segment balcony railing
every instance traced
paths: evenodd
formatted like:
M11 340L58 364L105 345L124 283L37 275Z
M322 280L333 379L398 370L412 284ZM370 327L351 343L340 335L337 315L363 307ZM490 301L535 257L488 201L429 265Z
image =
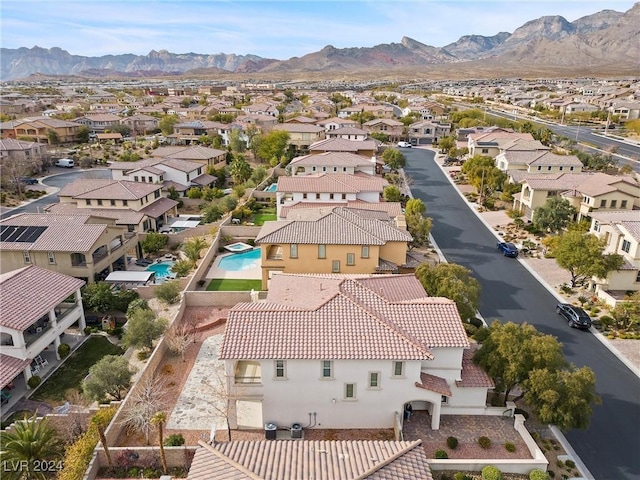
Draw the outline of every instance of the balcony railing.
M261 384L261 376L235 376L234 379L234 383L237 384Z

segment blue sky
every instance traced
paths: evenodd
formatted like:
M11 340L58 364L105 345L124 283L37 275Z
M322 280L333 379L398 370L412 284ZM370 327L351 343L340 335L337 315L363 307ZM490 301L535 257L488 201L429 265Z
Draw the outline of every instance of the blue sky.
M317 51L329 44L338 48L353 47L368 47L383 43L399 42L406 36L431 46L440 47L456 41L461 35L474 34L490 36L502 31L512 32L527 21L546 15L563 15L569 22L607 8L623 12L631 8L635 2L619 0L543 0L479 1L433 0L368 0L316 1L293 0L283 1L230 1L222 0L176 1L154 0L1 0L0 5L1 46L7 48L30 47L37 45L44 48L59 47L75 55L96 56L127 53L146 54L153 49L175 52L253 54L268 58L285 59Z

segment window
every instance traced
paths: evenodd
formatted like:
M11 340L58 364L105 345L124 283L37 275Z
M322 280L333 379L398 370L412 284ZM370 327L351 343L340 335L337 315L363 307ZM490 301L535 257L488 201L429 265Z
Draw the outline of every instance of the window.
M404 362L400 361L394 361L393 364L393 376L396 377L402 377L404 374Z
M627 205L627 200L622 200L621 203L621 207L622 209L626 209Z
M100 199L97 200L97 205L102 206L103 204L102 200Z
M600 202L600 206L601 208L605 208L607 204L607 203L606 199L602 199Z
M307 199L307 193L303 193L303 199Z
M355 265L355 254L353 253L347 253L347 264L348 266L352 266Z
M539 171L541 171L542 167L540 166L538 166L537 169Z
M315 172L317 169L317 167L313 166L312 168L312 172L313 170Z
M333 168L333 172L337 172L337 168L335 165Z
M574 168L572 165L570 168L570 171L573 171L574 169Z
M321 368L322 370L321 375L323 379L332 379L333 377L332 361L328 360L323 360L321 363Z
M551 165L550 167L549 165L547 168L548 171L551 171L552 169Z
M325 259L326 257L326 245L318 245L318 258L321 259Z
M122 202L123 206L127 206L128 204L128 200L123 200Z
M283 379L286 378L286 374L285 361L283 360L275 360L275 378L279 379Z
M369 388L374 389L379 389L380 387L380 372L369 372L369 377L368 382Z
M315 199L318 199L316 200L320 199L320 194L318 193L315 194Z
M332 273L339 273L340 271L340 261L338 260L333 260L332 263Z
M487 148L483 148L482 150L481 148L481 153L485 154L489 153L489 150Z
M636 282L640 282L640 269L637 273L637 275L635 281Z
M298 258L298 245L296 244L291 244L290 247L290 258Z
M342 197L343 201L344 200L346 199L346 195L344 192L341 197Z
M186 180L187 182L190 181L190 174L186 174Z
M347 172L347 168L345 167L343 167L342 170L343 172Z
M31 260L30 255L28 251L24 251L23 253L24 263L30 264L31 262Z
M563 166L560 166L559 169L559 171L563 171Z
M47 253L48 257L48 260L49 264L54 264L56 263L55 256L54 252L49 252Z
M611 209L612 207L612 209L617 207L617 200L611 200L610 207Z
M325 166L323 166L322 169L323 172L326 172L327 171L327 167Z
M156 190L154 194L154 198L156 198L156 199L160 197L160 190Z
M361 248L361 258L369 258L369 246L363 245Z
M139 181L139 177L138 176L134 176L134 181L137 182Z
M117 205L116 204L116 201L113 199L110 200L110 205L113 206Z
M625 253L629 253L631 245L631 242L626 240L623 240L622 244L622 248L621 248Z
M86 200L86 205L91 205L91 200L89 199Z
M355 400L356 398L356 384L354 383L347 383L343 386L345 386L344 391L344 396L345 400Z
M441 398L441 403L446 404L448 403L448 397L444 395L442 395Z

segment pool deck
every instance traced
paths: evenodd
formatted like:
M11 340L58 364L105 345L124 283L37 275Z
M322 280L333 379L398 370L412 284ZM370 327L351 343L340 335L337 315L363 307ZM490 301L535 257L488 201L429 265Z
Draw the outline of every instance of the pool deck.
M210 268L205 276L206 279L222 278L237 279L262 279L261 261L258 261L256 267L238 271L230 271L219 268L220 259L231 255L235 255L235 253L229 253L227 254L218 255L215 259L213 264Z

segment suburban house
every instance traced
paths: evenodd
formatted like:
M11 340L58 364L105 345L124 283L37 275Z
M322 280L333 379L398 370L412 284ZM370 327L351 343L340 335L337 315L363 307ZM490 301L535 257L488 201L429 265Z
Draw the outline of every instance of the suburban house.
M487 390L494 385L485 372L474 364L468 340L455 304L449 299L428 296L417 278L412 275L339 276L323 275L274 275L265 301L237 304L229 312L219 358L224 360L230 393L231 428L246 424L239 402L253 402L262 414L262 421L285 427L310 421L322 428L391 428L401 422L403 406L410 401L414 410L427 410L431 415L431 429L439 429L441 414L485 414Z
M398 479L433 480L427 456L420 440L411 441L313 441L301 440L293 442L236 441L209 444L199 441L200 448L196 450L188 475L188 480L208 480L212 478L223 480L250 478L255 479L306 480L322 479L327 480Z
M522 191L514 197L514 210L520 211L527 220L531 220L536 209L545 204L548 198L555 196L559 196L568 200L577 210L576 220L589 219L593 211L614 210L631 210L635 208L640 208L640 186L630 177L614 176L598 172L594 173L583 172L579 173L524 174L520 179Z
M130 218L131 213L144 215L141 223L133 227L128 223L128 231L133 232L159 230L162 225L166 224L169 218L177 216L177 202L161 195L163 184L147 183L124 180L92 179L82 179L66 185L57 193L60 200L60 207L52 206L53 210L66 207L74 203L81 215L84 208L90 208L98 216L103 209L107 209L124 218Z
M72 122L41 116L43 117L28 117L1 123L0 128L2 134L2 138L12 138L20 140L24 140L47 144L50 143L50 138L53 134L57 139L58 143L70 143L75 142L81 127L79 123Z
M111 113L97 113L95 114L90 114L74 119L75 123L87 126L93 133L106 133L106 130L110 130L115 126L120 124L122 117Z
M22 213L0 220L0 274L31 265L37 266L81 279L88 283L94 282L102 274L127 268L126 256L140 254L137 234L128 232L126 228L118 225L112 220L102 217L93 217L89 215L73 215Z
M286 131L289 135L289 145L295 146L297 150L302 150L306 151L310 145L321 140L325 139L325 132L324 128L313 124L299 123L284 123L273 126L272 131Z
M411 235L407 232L403 215L392 219L385 210L354 209L334 205L326 207L290 210L286 220L265 222L257 236L255 242L261 247L262 286L265 291L274 272L295 273L344 273L355 274L396 273L403 269L411 269L418 265L413 256L408 255L408 244L412 239Z
M631 292L636 292L640 290L640 212L637 210L595 211L591 213L591 224L590 233L604 239L606 244L605 254L620 254L624 260L623 266L618 270L609 272L605 279L592 279L592 287L600 298L613 307Z
M278 177L276 192L276 205L278 215L282 206L288 206L300 202L342 202L358 200L373 203L379 202L384 188L389 183L381 177L359 172L352 175L334 172L320 172L307 175L287 176Z
M166 146L160 147L152 151L153 158L167 158L176 159L200 163L203 167L210 166L215 168L219 168L226 165L227 151L196 145L198 146Z
M359 141L349 140L342 138L329 138L311 144L308 149L310 154L317 154L327 152L348 152L364 156L370 158L376 155L382 142L374 139L370 139Z
M368 135L368 131L352 126L345 126L326 132L326 138L342 138L348 140L362 141L367 139Z
M373 119L363 124L363 128L366 129L369 133L373 133L373 132L385 134L389 136L389 141L396 142L405 138L404 129L405 128L403 123L397 120L391 119Z
M44 366L48 365L48 361L42 353L50 347L59 361L58 348L61 344L64 331L75 324L81 332L86 327L80 289L86 282L58 272L33 265L30 265L0 274L0 341L2 353L0 353L0 389L22 377L25 383Z
M560 155L552 152L547 149L531 150L516 150L504 149L496 158L496 166L511 177L513 182L518 182L519 178L518 174L529 173L558 173L565 172L578 173L582 172L583 164L575 155Z
M499 155L501 151L506 145L510 145L516 139L532 141L536 141L530 133L519 133L497 127L483 130L481 132L469 134L467 138L467 146L469 150L469 156L472 157L478 155L489 156L495 158Z
M451 134L451 125L442 123L435 122L428 120L423 120L411 124L407 129L407 139L414 145L425 145L437 143L440 138L445 137Z
M370 159L352 153L344 152L325 152L325 153L313 155L305 155L294 158L287 167L290 171L292 176L307 175L317 173L336 173L353 174L360 172L372 175L379 173L378 162L375 157Z
M210 136L215 136L218 132L219 122L208 121L204 120L193 120L191 121L178 123L174 125L173 132L169 137L172 142L184 145L189 145L191 142L199 140L201 136L205 135Z
M346 118L366 112L371 113L379 118L394 118L396 114L394 106L390 105L368 104L357 104L343 109L338 112L338 118Z
M321 120L316 122L316 125L323 127L328 132L332 130L335 130L342 127L349 126L356 126L357 122L349 119L336 117L333 117Z
M27 166L37 165L42 166L42 159L46 153L46 149L44 145L40 143L34 142L17 140L12 138L7 138L3 139L0 139L0 161L7 159L18 163Z
M159 118L148 115L140 114L137 114L122 118L120 123L129 127L130 127L132 136L140 136L158 130Z
M174 187L177 191L185 193L191 187L200 187L212 185L216 182L216 178L203 172L206 168L200 163L166 157L161 159L156 158L146 159L135 162L112 162L109 166L114 180L130 180L128 181L162 184L164 192L170 187Z
M248 115L255 115L255 114L272 116L273 117L277 117L279 113L275 105L267 103L257 103L245 106L240 109Z

